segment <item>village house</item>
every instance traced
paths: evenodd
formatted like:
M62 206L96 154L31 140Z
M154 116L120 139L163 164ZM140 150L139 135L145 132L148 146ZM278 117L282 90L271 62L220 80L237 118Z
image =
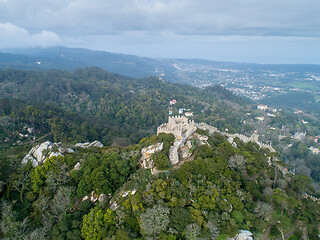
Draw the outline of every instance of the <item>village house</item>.
M261 104L256 107L260 110L267 110L268 108L268 106L266 105Z
M314 154L318 155L320 153L320 149L316 147L312 146L308 148L310 149L309 150Z

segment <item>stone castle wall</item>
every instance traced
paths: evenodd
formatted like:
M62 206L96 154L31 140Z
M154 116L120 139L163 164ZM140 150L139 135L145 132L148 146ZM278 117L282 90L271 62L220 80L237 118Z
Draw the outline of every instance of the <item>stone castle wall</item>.
M237 133L235 134L231 134L224 132L219 131L218 129L205 123L196 123L192 120L188 120L188 118L184 116L169 116L168 123L161 124L157 129L157 134L162 133L173 134L176 139L173 145L170 149L169 156L170 162L174 165L179 162L179 158L178 154L179 150L190 137L196 132L197 128L207 131L210 135L216 132L228 137L232 143L236 137L245 143L254 142L258 144L260 148L264 148L268 149L272 152L275 152L271 145L264 144L258 141L258 134L253 134L250 138L242 134Z
M196 123L195 126L200 129L205 130L209 132L209 134L213 134L214 132L218 132L225 136L233 138L239 137L238 138L245 143L252 142L254 142L258 144L260 148L264 148L269 150L272 152L276 152L274 148L270 145L262 143L258 141L258 135L255 135L255 134L250 137L244 136L246 135L240 134L239 133L233 134L225 133L220 131L216 128L205 123Z

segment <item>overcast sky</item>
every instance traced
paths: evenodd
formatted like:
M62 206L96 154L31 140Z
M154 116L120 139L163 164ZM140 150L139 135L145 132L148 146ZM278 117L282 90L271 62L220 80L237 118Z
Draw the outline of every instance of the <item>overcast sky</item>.
M152 57L201 58L216 60L267 63L313 63L320 64L320 0L111 0L0 0L0 49L10 48L64 46L85 48Z

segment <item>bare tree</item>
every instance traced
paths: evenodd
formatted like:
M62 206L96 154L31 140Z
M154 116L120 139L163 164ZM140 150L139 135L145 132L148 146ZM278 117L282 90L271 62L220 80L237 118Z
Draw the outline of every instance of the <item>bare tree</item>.
M0 228L3 235L3 239L10 240L25 240L42 239L46 239L46 235L47 231L43 228L37 228L33 230L30 230L30 226L28 217L23 219L22 221L17 221L16 215L14 211L12 209L12 204L10 204L6 202L2 202L1 210L1 215Z
M220 232L216 226L211 222L209 221L206 225L206 226L209 230L209 231L211 234L211 239L214 240L219 236L219 232Z
M274 192L272 188L270 187L266 187L265 189L264 187L263 193L267 196L272 196Z
M257 205L254 211L256 216L263 219L264 220L269 220L273 211L273 209L271 205L267 203L259 201L258 200Z
M186 239L189 240L194 240L198 239L198 237L200 233L200 228L196 223L192 223L192 224L187 225L185 231Z
M246 163L246 159L241 155L237 155L239 154L232 156L228 161L228 165L230 168L243 169L244 169Z
M63 213L67 212L67 211L70 207L71 202L71 198L72 192L75 190L71 187L65 186L61 186L58 190L53 199L51 202L51 211L55 217L56 218L59 220L63 215Z
M169 208L165 207L161 205L154 205L153 207L148 209L140 215L140 219L141 223L140 225L144 233L148 235L154 235L158 234L163 230L165 230L170 222L169 215L170 211Z

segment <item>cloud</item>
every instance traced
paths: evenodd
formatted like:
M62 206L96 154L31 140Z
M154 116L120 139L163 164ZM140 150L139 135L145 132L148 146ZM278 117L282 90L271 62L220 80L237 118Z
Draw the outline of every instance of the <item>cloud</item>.
M5 49L3 48L8 48L31 47L47 47L56 45L62 42L58 35L52 32L44 30L39 33L31 34L25 29L17 26L10 23L0 23L0 33L1 39L0 44L0 48Z
M196 57L223 60L283 62L287 61L304 62L319 62L320 46L320 0L314 0L214 0L82 0L33 0L32 4L24 0L0 0L0 48L62 45L72 47L79 47L126 53L149 56L174 57Z
M320 1L316 0L258 0L226 0L222 1L202 0L116 0L58 0L54 1L44 0L34 0L32 4L23 0L15 0L5 1L0 2L0 16L7 21L27 29L34 29L38 30L45 29L59 33L72 35L103 34L113 34L127 31L170 32L183 35L232 35L255 36L320 36L320 14Z

